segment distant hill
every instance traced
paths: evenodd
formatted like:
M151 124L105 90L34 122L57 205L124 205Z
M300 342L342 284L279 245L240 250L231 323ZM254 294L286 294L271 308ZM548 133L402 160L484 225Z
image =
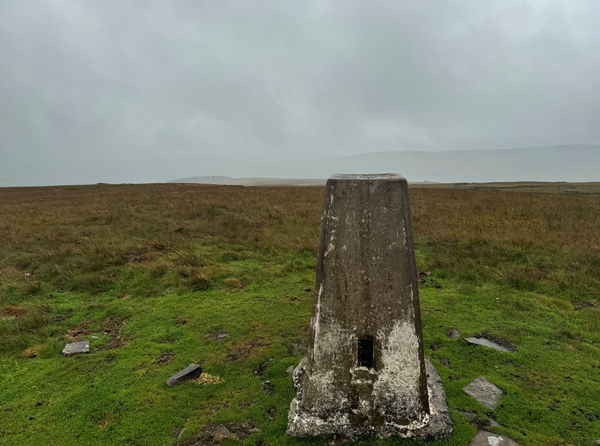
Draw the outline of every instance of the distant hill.
M35 183L34 181L19 179L12 178L0 177L0 187L21 187L34 185Z
M255 178L235 178L223 176L201 176L197 177L187 177L169 181L171 183L194 183L205 184L228 185L253 186L316 186L325 184L325 179L307 179L285 178L263 178L259 177Z
M235 176L256 177L300 178L326 178L333 173L359 173L398 172L404 175L409 181L454 182L540 181L600 181L600 145L570 145L564 146L487 150L459 150L432 152L426 151L397 151L368 153L352 156L316 159L305 161L297 161L258 166L248 166L237 171Z

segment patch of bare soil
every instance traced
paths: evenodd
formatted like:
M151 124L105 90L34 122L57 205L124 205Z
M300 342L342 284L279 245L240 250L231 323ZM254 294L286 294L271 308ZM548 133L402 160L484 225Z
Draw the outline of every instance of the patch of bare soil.
M88 320L68 330L65 336L70 342L75 342L84 340L83 337L91 333L90 328L92 322Z
M181 444L181 446L218 446L228 439L236 441L243 441L250 435L254 433L259 433L262 431L249 421L245 421L241 423L230 423L218 425L210 425L205 427L199 436L186 442Z
M158 359L154 362L154 364L160 366L168 364L174 357L175 356L175 352L171 351L164 351L166 352L162 352Z
M273 342L262 336L257 336L233 343L227 350L225 361L234 361L239 359L243 359L260 354L268 348Z
M107 350L112 349L119 348L127 344L127 340L125 336L124 338L123 331L126 321L126 320L120 318L115 316L111 316L103 321L101 327L102 331L110 337L110 341L103 345L97 347L98 350Z

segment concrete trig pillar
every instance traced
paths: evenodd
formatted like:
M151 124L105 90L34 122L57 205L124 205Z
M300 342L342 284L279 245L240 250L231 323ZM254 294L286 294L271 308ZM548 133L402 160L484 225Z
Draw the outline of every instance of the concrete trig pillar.
M425 439L446 437L452 433L452 426L439 376L433 367L424 357L413 241L406 179L396 174L372 175L334 175L327 181L309 345L309 352L294 372L294 381L298 392L290 407L287 433L294 436L338 435L354 439L366 434L382 437L399 436Z

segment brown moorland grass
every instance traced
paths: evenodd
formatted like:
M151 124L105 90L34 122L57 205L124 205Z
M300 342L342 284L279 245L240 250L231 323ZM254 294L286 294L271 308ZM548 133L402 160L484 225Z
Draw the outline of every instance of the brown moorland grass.
M36 293L44 280L60 289L99 292L106 290L116 280L115 269L125 264L151 268L155 274L174 273L182 280L201 288L210 284L210 272L206 260L188 249L191 239L211 245L243 246L248 249L275 250L314 250L317 244L319 219L322 203L322 188L213 186L186 184L153 184L147 185L111 185L0 189L0 226L1 244L0 277L4 285L11 283L21 288L25 295ZM561 275L576 273L580 277L597 270L600 247L600 197L567 195L563 194L420 188L412 188L411 195L413 225L417 241L436 247L432 263L470 271L498 258L498 251L505 253L504 266L511 267L511 255L536 257L529 266L487 273L537 279L552 278L560 281L551 265L545 265L543 255L560 257Z

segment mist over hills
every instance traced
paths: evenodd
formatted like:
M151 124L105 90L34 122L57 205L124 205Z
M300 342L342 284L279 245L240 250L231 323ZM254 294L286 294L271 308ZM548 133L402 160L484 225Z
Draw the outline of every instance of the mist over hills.
M414 151L398 151L367 153L351 156L274 163L261 165L249 165L241 167L229 167L218 172L226 176L221 178L213 177L214 183L225 184L236 184L234 178L292 178L323 179L334 173L358 173L399 172L412 182L486 182L509 181L600 181L600 145L565 145L561 146L484 150ZM210 179L193 177L174 180L178 182L210 182Z
M225 184L260 185L294 184L298 185L319 184L332 173L363 173L396 172L401 173L411 182L490 182L513 181L561 181L580 182L600 180L600 144L580 144L542 147L478 150L420 151L385 151L346 156L288 160L282 157L269 160L262 157L227 157L217 153L192 157L167 156L139 158L117 159L104 162L91 162L72 159L68 172L64 173L64 163L57 167L45 162L38 170L33 165L28 171L28 179L13 178L9 171L0 177L0 187L63 184L87 184L100 182L115 183L188 182ZM93 173L88 172L93 163Z

